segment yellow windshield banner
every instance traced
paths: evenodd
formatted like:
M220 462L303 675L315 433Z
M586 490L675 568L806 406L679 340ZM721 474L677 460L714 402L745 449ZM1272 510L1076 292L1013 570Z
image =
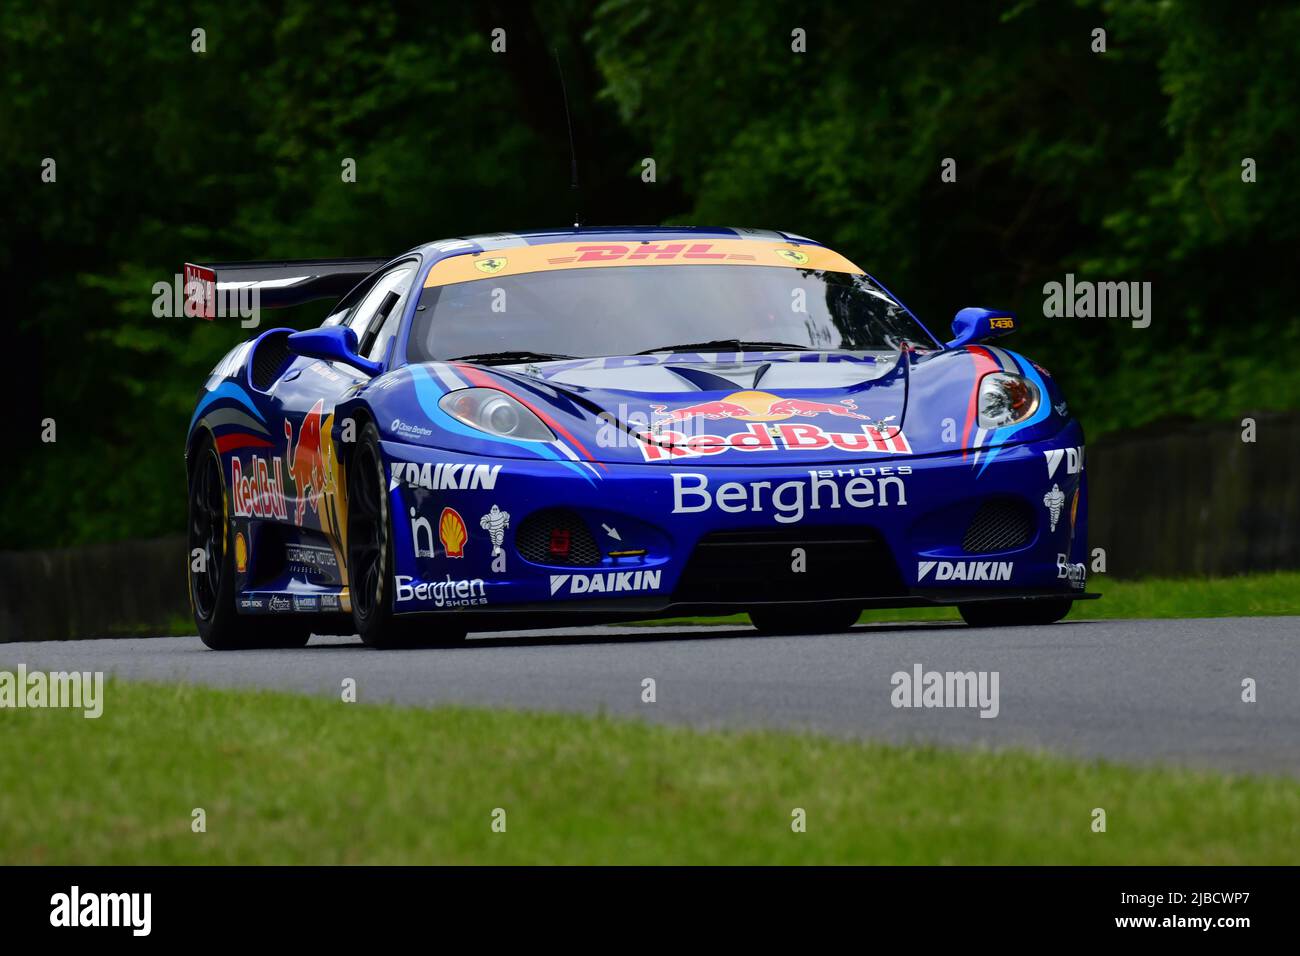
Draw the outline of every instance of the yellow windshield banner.
M862 270L838 253L824 247L757 240L705 238L618 242L588 241L512 247L492 252L458 255L438 262L431 270L425 282L425 288L478 280L561 269L595 268L646 265L753 265L862 274Z

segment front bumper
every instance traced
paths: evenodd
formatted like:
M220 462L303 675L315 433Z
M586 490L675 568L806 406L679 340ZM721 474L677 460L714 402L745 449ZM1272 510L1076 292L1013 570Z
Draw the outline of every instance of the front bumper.
M394 543L396 613L466 612L489 619L539 615L610 620L684 613L727 612L765 603L856 603L866 607L945 605L1010 598L1085 598L1087 498L1081 429L1073 422L1050 440L1005 447L985 470L974 452L876 459L853 464L703 465L690 463L598 464L516 459L485 460L399 443L385 443Z

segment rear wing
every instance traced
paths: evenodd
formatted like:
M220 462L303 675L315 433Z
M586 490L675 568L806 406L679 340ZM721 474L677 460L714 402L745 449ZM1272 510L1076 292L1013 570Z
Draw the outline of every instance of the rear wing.
M384 266L390 260L382 258L361 259L321 259L223 263L206 265L185 263L183 277L187 313L210 319L216 317L220 305L222 315L236 314L232 304L254 291L260 308L284 308L320 299L341 297L362 280Z

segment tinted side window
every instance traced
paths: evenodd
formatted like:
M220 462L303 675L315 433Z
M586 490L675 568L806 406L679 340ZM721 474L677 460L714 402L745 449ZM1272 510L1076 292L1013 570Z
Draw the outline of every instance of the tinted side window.
M388 313L381 326L375 335L373 343L363 355L373 361L382 361L389 342L396 332L403 309L403 301L399 301Z
M347 320L346 324L356 332L359 340L363 338L381 304L390 292L403 293L414 271L414 264L408 262L398 266L383 275L378 279L357 308Z
M341 325L369 290L370 285L363 285L351 291L336 305L328 316L322 321L322 326Z

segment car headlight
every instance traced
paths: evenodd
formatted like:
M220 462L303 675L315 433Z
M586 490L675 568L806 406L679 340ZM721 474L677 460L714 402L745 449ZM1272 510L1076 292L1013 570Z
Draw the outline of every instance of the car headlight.
M986 429L994 429L1019 423L1033 415L1039 406L1040 396L1037 387L1025 377L1005 372L994 372L986 375L981 381L979 395L979 427Z
M493 388L473 387L449 392L440 399L439 404L442 409L466 425L493 435L514 439L532 441L554 441L556 436L536 414L510 395Z

